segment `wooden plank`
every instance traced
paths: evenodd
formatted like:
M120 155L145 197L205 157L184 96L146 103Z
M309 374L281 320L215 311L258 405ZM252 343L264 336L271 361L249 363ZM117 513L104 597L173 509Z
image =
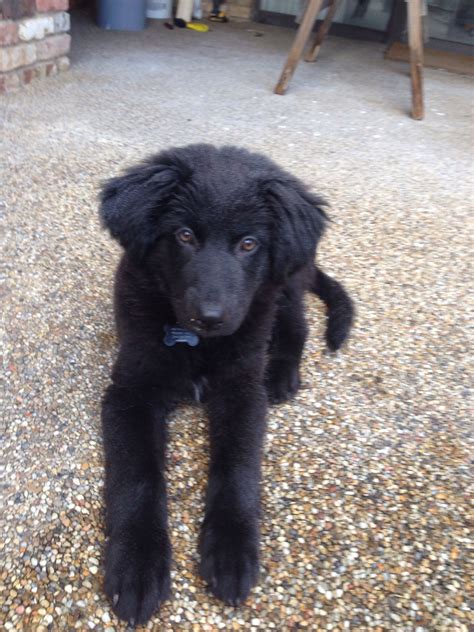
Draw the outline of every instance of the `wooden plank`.
M332 0L325 18L323 22L320 26L316 34L309 50L305 57L305 61L310 62L315 62L319 53L322 43L330 28L338 5L338 0Z
M423 78L422 74L423 64L423 35L421 9L421 4L422 0L408 0L408 35L410 50L411 83L412 89L412 117L417 120L421 120L424 116L423 93Z
M448 70L453 73L474 76L474 56L454 52L424 48L423 55L423 63L424 67ZM410 51L408 46L400 42L394 42L387 50L385 54L386 59L398 61L410 62Z
M309 0L304 16L299 27L291 49L284 67L278 82L274 90L276 94L282 95L284 94L293 75L297 65L301 58L303 51L316 20L317 16L320 11L323 0Z

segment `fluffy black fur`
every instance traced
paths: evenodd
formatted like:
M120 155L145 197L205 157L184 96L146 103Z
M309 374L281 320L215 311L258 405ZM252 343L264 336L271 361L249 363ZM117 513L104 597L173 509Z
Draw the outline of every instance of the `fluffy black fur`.
M328 307L327 345L337 350L348 335L353 315L352 303L342 286L314 266L315 248L327 222L323 200L309 192L300 181L263 156L230 146L219 149L206 145L195 145L162 152L109 182L103 188L100 213L103 223L126 250L116 276L116 317L121 347L103 403L103 428L106 464L106 519L108 535L105 566L105 589L119 618L135 623L145 622L169 594L171 549L167 528L165 473L166 417L178 402L193 398L205 402L210 422L211 458L205 514L200 540L201 574L217 597L232 605L244 601L257 580L259 551L259 488L261 452L268 401L280 402L292 397L299 388L299 365L307 333L303 304L304 290L312 290ZM195 348L182 343L169 347L163 343L165 325L178 325L199 334L200 342Z

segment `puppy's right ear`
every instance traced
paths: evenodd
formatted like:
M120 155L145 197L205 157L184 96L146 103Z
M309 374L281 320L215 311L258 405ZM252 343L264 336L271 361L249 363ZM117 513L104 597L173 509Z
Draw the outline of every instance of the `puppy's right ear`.
M100 216L103 224L110 232L113 237L128 251L138 256L142 256L156 240L157 234L157 220L166 203L179 184L180 175L179 169L170 165L147 162L132 168L122 176L111 179L103 185L100 197Z

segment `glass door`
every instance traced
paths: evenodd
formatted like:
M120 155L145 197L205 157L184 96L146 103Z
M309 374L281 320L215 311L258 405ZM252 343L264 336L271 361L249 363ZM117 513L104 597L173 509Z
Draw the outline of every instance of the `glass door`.
M452 41L467 44L474 44L474 0L428 0L428 9L427 30L429 38Z
M339 23L384 31L386 28L390 14L393 0L340 0L338 8L333 21ZM268 12L297 16L302 12L306 4L304 0L260 0L259 5L260 10ZM319 19L323 19L327 10L320 11Z
M425 21L426 34L428 38L474 45L474 0L425 0L428 12ZM385 32L396 0L340 0L337 12L333 22L349 26L359 27L376 31ZM259 9L267 14L273 13L289 17L286 23L291 24L290 17L301 15L306 5L305 0L259 0ZM325 16L326 9L319 14L319 20Z

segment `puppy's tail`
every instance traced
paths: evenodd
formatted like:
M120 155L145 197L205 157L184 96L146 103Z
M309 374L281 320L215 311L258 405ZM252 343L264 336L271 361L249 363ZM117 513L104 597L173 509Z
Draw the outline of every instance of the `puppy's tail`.
M348 337L354 319L355 311L353 302L344 288L340 283L323 272L315 266L310 288L327 306L327 324L325 337L327 345L330 350L335 351L339 349Z

